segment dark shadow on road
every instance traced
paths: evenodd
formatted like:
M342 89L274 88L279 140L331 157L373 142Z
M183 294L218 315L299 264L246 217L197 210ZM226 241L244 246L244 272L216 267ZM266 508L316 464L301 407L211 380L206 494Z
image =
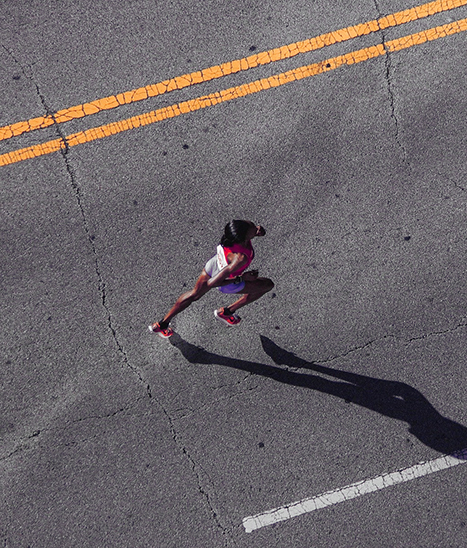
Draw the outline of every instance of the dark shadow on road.
M211 353L184 340L175 333L170 340L171 344L180 350L183 355L190 363L205 364L216 364L233 368L273 379L284 384L316 390L377 412L383 415L405 422L409 425L409 432L430 448L445 454L453 453L467 448L467 428L441 415L419 391L404 383L379 379L335 369L304 360L283 349L266 337L260 336L263 348L276 364L295 369L295 371L260 363L236 359ZM312 372L322 374L339 380L331 380L309 373ZM297 369L307 370L299 373Z

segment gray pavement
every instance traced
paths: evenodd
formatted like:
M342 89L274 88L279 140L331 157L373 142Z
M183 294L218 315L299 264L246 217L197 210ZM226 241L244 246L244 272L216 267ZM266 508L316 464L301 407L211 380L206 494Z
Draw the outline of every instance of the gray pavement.
M1 476L0 539L3 547L304 547L455 547L465 545L467 517L465 467L460 466L246 534L241 522L245 517L467 448L465 337L467 325L466 253L466 32L444 38L165 121L36 158L0 167L2 287L0 458ZM1 127L308 38L414 6L405 0L394 2L160 2L5 2L0 17ZM228 219L248 218L265 226L267 237L256 242L255 268L276 282L273 292L241 311L242 323L233 330L214 323L213 310L227 301L214 289L173 321L176 336L168 343L146 331L194 281L213 252ZM172 104L467 17L466 6L269 65L0 142L0 154Z

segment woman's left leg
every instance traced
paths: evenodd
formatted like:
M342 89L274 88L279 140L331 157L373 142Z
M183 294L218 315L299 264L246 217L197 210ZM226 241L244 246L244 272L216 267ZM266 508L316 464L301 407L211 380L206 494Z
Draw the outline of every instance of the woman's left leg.
M204 269L202 273L199 277L193 289L181 295L170 310L163 319L164 324L168 324L174 316L178 314L200 298L211 289L207 286L207 281L211 278Z
M245 282L245 287L238 293L242 294L242 297L229 306L225 308L232 314L240 308L249 304L257 300L274 288L274 283L269 278L257 278L257 280Z
M173 333L173 329L169 327L169 323L173 317L188 307L195 301L201 298L204 294L208 292L210 288L208 287L207 282L210 278L204 269L203 270L192 290L181 295L173 306L164 318L164 319L149 326L149 330L156 333L163 338L169 338Z

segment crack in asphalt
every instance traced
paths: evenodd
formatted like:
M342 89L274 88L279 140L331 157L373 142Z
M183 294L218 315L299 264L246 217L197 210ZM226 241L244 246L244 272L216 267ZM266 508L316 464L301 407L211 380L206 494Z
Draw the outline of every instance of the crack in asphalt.
M400 134L399 121L396 113L395 96L393 83L391 79L392 58L389 50L386 46L386 34L384 29L380 29L380 33L382 38L382 44L385 50L385 79L387 86L389 100L391 111L391 119L393 120L395 128L395 140L397 144L402 151L404 160L406 163L408 155L407 151L400 138ZM375 8L378 16L378 20L383 18L384 16L379 5L378 0L374 0Z
M392 339L404 342L408 345L415 341L424 340L436 336L440 336L452 333L462 328L467 328L467 323L459 323L454 327L439 331L435 331L409 338L405 338L394 335L383 335L383 336L372 340L364 344L353 347L345 352L344 353L329 357L322 360L318 359L314 360L316 364L325 364L345 357L351 354L362 350L374 344L388 339Z
M379 338L374 339L364 344L357 346L353 347L345 352L344 353L329 357L322 360L316 359L314 363L322 364L331 362L345 357L351 354L362 350L374 344L375 343L379 342L388 338L398 338L391 335L385 335ZM298 369L297 367L293 369Z
M47 428L44 427L34 431L29 435L20 439L17 443L15 448L8 454L0 458L0 462L4 462L16 454L26 450L30 450L34 448L27 444L32 440L38 441L41 436L46 433L63 431L68 430L70 426L82 423L83 422L93 420L101 420L110 419L122 413L129 411L139 403L143 398L139 397L116 410L102 415L92 415L80 418L75 420L67 421L64 425ZM65 444L66 445L75 445L96 437L100 435L100 433L92 437L82 440ZM145 414L140 415L145 417Z
M165 407L160 401L155 398L152 400L155 401L167 419L173 440L176 446L187 460L196 479L200 495L204 498L212 518L224 537L225 542L224 545L226 546L228 542L233 546L234 540L229 530L222 524L212 501L212 497L208 491L203 485L202 476L201 472L206 476L211 483L212 487L214 487L207 473L200 464L196 462L185 445L183 443L175 427L174 420Z
M69 176L72 188L74 191L78 207L82 218L84 230L91 248L93 255L96 275L98 279L98 289L101 296L101 303L106 313L107 319L107 325L111 333L115 344L125 364L137 377L141 384L146 384L146 391L148 398L152 397L150 384L146 382L138 368L132 365L124 348L118 337L116 329L113 324L111 311L107 301L106 283L100 268L98 253L90 231L83 204L81 190L76 181L76 178L68 157L68 145L61 152L67 172ZM66 145L66 138L57 124L56 129L59 136L63 139Z
M467 190L467 189L459 184L457 183L459 182L455 181L452 180L453 184L454 182L455 187L464 192L466 192Z
M406 340L408 344L415 341L422 340L435 336L441 336L446 334L453 333L459 329L467 327L467 323L460 323L454 327L449 329L438 331L436 331L432 332L408 339L403 339Z
M146 385L146 391L148 398L152 397L150 385L144 379L138 368L132 365L124 348L118 337L117 332L113 324L110 308L107 302L107 297L106 284L100 268L98 253L90 231L84 207L82 201L82 194L68 156L69 148L66 135L63 132L60 126L55 120L54 110L49 106L41 90L39 85L35 80L33 75L31 66L28 67L29 71L18 60L10 49L2 45L3 49L8 53L19 67L24 75L33 85L47 116L51 117L54 121L54 127L58 137L64 142L64 148L60 150L75 196L82 220L85 233L93 254L94 260L95 270L98 280L98 289L101 296L101 303L106 313L108 327L119 353L122 357L125 364L138 378L141 383Z
M209 409L215 405L224 402L240 398L245 395L258 389L259 385L255 383L255 385L239 391L233 394L229 394L224 396L218 397L198 407L184 407L176 409L173 412L178 414L174 420L182 420ZM221 387L217 387L213 392L222 389L220 388L235 387L245 382L247 378L254 377L254 373L250 373L243 379L235 383L223 385Z
M407 161L407 151L400 138L399 120L396 113L395 98L395 94L393 88L393 84L391 80L391 56L389 51L386 51L385 59L386 73L386 78L388 90L388 94L390 102L391 114L391 118L393 119L395 127L395 139L398 145L403 153L404 161ZM381 31L383 38L383 45L385 41L384 31Z
M8 454L0 458L0 462L4 462L8 460L15 455L23 451L32 449L28 443L31 440L39 437L44 430L39 430L34 432L26 438L21 439L15 448Z
M467 188L463 186L460 185L459 182L449 177L445 174L443 174L438 171L437 172L439 177L448 181L456 188L461 191L466 192L467 190Z

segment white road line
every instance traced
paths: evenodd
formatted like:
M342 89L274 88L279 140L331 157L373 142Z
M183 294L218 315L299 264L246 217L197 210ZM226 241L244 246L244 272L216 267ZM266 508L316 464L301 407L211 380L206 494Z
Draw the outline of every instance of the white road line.
M243 526L248 534L260 528L329 506L342 502L404 482L408 481L462 464L467 462L467 449L464 450L429 461L420 463L408 468L379 476L373 479L365 480L309 498L267 511L263 513L243 518Z

